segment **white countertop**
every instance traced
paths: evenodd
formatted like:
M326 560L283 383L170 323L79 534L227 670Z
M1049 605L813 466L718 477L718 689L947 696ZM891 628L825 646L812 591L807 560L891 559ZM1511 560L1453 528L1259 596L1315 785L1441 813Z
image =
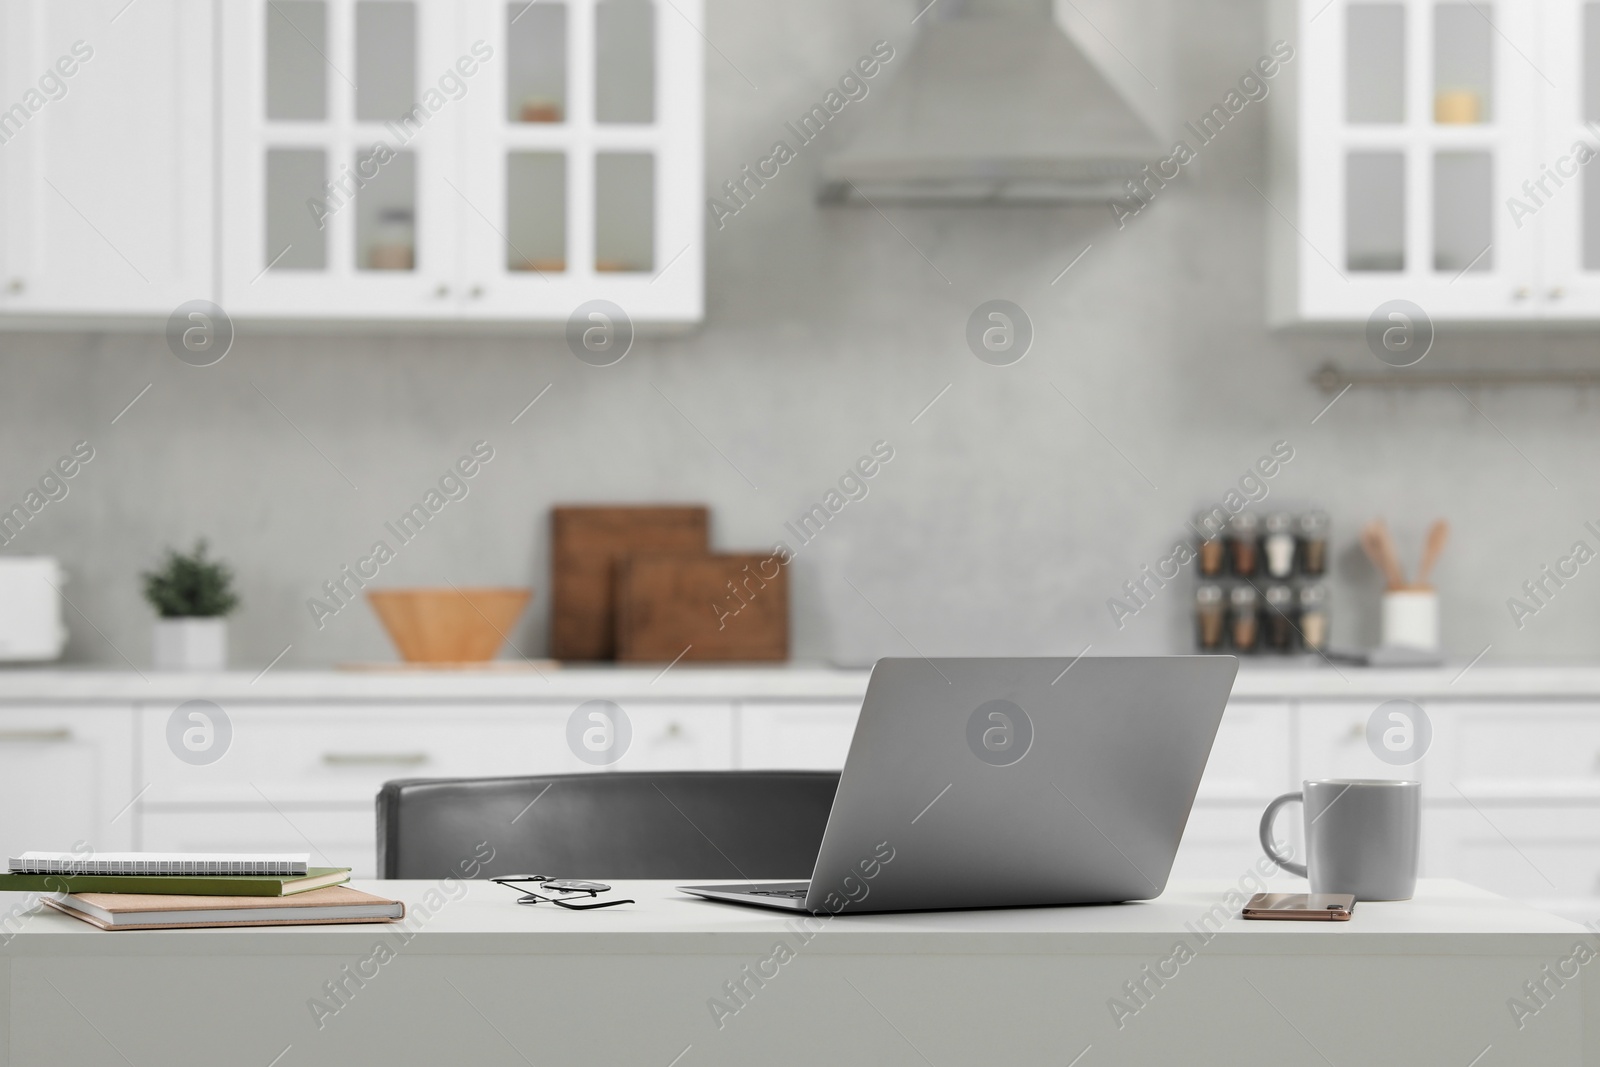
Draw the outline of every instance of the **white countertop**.
M868 671L796 664L765 667L549 667L476 671L344 670L302 671L280 669L203 674L45 668L0 668L0 705L24 703L122 703L203 699L253 702L316 700L351 702L481 700L562 702L597 698L680 701L711 700L787 700L860 701L867 687ZM1244 661L1233 690L1235 700L1427 699L1442 702L1513 698L1600 699L1600 664L1452 665L1429 670L1388 670L1311 663L1280 664Z
M514 890L484 882L370 881L351 883L357 888L408 903L409 953L478 955L571 954L754 954L769 951L776 937L791 937L801 914L705 901L678 892L670 881L616 881L614 891L638 903L585 913L516 905ZM1118 905L817 917L806 952L821 954L973 954L1164 953L1237 888L1222 882L1174 882L1158 900ZM1456 881L1424 878L1411 902L1359 903L1349 922L1268 922L1228 919L1205 945L1207 953L1263 955L1497 955L1547 951L1555 958L1589 935L1579 925ZM201 930L105 932L41 906L0 949L0 955L277 955L312 951L337 955L367 951L380 927L357 925ZM444 904L425 917L416 908L429 894Z
M257 700L416 701L464 700L559 701L593 699L724 700L774 698L861 701L869 671L800 666L703 668L699 667L556 667L541 665L534 669L416 671L353 670L192 673L68 670L0 670L0 703L33 700L70 701L119 701L207 699L244 702Z

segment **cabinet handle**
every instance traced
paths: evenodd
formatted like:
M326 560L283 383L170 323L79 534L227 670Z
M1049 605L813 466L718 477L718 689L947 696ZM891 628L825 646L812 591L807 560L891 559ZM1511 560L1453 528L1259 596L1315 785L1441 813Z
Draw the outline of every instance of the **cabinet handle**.
M1523 286L1513 290L1512 296L1515 301L1519 301L1526 300L1530 295L1530 291L1528 287Z
M322 763L332 766L389 765L415 766L426 763L429 757L426 752L402 753L371 753L349 752L345 753L329 752L322 755Z
M53 729L24 729L0 730L0 743L13 742L67 742L72 740L74 734L70 728L55 728Z
M1564 296L1564 288L1558 286L1550 289L1548 294L1549 300L1561 300Z

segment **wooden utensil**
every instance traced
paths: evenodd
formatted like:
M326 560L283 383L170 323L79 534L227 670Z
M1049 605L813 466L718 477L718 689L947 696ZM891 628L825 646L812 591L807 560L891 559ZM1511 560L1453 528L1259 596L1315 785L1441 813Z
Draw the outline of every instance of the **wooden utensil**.
M552 591L550 655L559 660L610 660L616 655L615 568L619 560L636 553L705 555L709 549L709 512L704 506L614 507L557 507L552 509Z
M1450 530L1449 523L1441 518L1432 524L1427 535L1417 574L1417 586L1428 586L1431 573L1448 541Z
M1392 537L1382 519L1374 519L1362 527L1360 539L1363 549L1372 561L1385 576L1389 590L1403 588L1406 583Z
M788 659L788 609L787 571L771 554L705 556L631 556L618 565L618 659L631 662L716 661L771 661Z
M1395 539L1382 518L1377 520L1380 547L1387 562L1386 573L1394 588L1405 588L1407 583Z

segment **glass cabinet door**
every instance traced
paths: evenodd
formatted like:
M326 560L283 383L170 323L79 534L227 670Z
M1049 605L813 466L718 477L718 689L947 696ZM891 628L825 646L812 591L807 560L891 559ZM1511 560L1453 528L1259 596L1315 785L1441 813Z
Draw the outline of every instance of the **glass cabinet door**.
M702 0L232 0L220 6L224 63L221 161L223 306L236 313L316 318L564 320L578 305L594 299L611 300L637 320L697 322L703 313Z
M472 111L461 242L462 314L477 318L514 318L533 303L549 305L561 319L583 302L603 298L618 304L634 319L698 320L702 286L701 133L700 4L641 0L478 0L470 6L473 36L490 42L499 65Z
M1539 59L1552 84L1545 86L1544 139L1516 187L1507 191L1506 211L1515 214L1519 225L1538 235L1545 269L1533 297L1549 318L1594 318L1600 311L1600 3L1595 0L1549 0L1543 8L1544 47Z
M1533 139L1542 74L1528 57L1538 52L1537 6L1522 0L1337 0L1301 5L1307 98L1301 114L1302 220L1315 254L1304 257L1302 300L1332 318L1361 318L1390 299L1409 299L1440 317L1516 318L1536 315L1536 241L1506 212L1506 198L1520 181Z
M460 36L451 6L426 0L253 0L224 6L225 92L223 128L224 307L246 313L282 311L432 317L452 300L456 269L456 164L461 101L474 89L487 96L482 60Z

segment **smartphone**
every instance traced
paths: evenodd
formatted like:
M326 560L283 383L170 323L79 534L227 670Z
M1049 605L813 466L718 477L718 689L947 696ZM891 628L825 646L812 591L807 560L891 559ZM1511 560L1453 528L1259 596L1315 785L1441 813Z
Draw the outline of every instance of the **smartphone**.
M1351 894L1315 894L1257 893L1247 902L1242 911L1242 919L1318 921L1346 921L1351 920L1355 899Z

